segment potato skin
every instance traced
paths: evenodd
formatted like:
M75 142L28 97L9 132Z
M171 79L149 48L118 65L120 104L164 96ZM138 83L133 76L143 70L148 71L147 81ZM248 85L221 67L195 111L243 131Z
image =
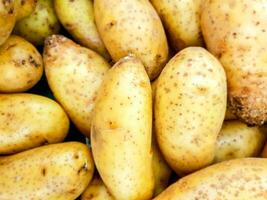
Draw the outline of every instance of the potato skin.
M147 72L151 80L155 79L159 74L167 61L168 57L168 46L167 41L163 27L159 17L149 1L145 0L134 1L128 0L120 1L122 0L94 0L94 10L97 27L102 39L112 58L116 61L129 54L133 54L139 58L144 64Z
M220 59L226 71L228 83L228 95L230 108L237 117L249 125L261 125L267 122L267 61L266 57L267 45L267 39L266 35L267 27L266 14L267 1L257 0L253 1L247 0L238 0L240 1L227 0L223 1L219 0L207 0L203 6L201 24L204 37L208 50Z
M152 105L151 88L149 80L144 67L138 59L132 56L127 56L116 63L109 71L106 75L98 93L97 99L92 120L91 142L94 159L98 170L105 184L115 199L126 200L142 200L149 199L153 196L154 183L152 167L151 135L152 123Z
M17 5L15 5L19 8L17 10L16 19L17 21L22 19L30 15L34 10L36 6L37 2L37 0L17 0L15 1Z
M6 200L17 199L26 200L30 199L37 200L73 200L79 196L87 186L92 178L94 170L94 166L92 157L88 147L84 144L76 142L69 142L67 143L55 144L47 145L13 155L4 157L0 157L0 171L1 175L0 184L0 200Z
M225 73L220 63L207 51L200 47L189 47L176 54L165 67L158 79L156 88L155 119L157 140L161 150L166 160L175 172L179 174L189 173L204 167L211 163L214 157L216 139L223 122L226 106L226 80Z

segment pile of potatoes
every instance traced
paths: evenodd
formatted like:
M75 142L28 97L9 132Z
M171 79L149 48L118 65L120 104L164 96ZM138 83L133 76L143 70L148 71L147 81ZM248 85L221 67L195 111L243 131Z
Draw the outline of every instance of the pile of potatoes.
M257 0L94 0L0 0L0 200L145 200L214 200L262 200L267 198L267 125L267 66L267 1Z

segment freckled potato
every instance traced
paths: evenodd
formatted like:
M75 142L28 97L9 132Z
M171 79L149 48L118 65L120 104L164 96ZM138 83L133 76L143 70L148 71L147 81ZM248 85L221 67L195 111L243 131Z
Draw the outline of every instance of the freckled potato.
M36 6L37 2L37 0L16 0L16 4L18 4L15 6L19 7L17 9L16 20L20 20L24 18L25 17L29 16L34 10Z
M5 154L16 153L28 149L46 144L62 142L67 134L69 127L69 120L63 109L54 101L42 96L31 94L0 94L0 154Z
M0 92L9 93L18 92L22 92L26 91L31 88L40 80L43 73L43 67L42 58L38 51L32 44L20 37L13 35L11 35L7 40L0 48Z
M236 121L225 121L220 132L218 136L214 161L219 162L223 161L237 158L252 157L258 156L263 147L266 140L267 127L249 127L245 124L241 122L234 120Z
M225 114L226 104L226 80L225 73L220 63L211 54L201 47L188 47L180 52L173 58L169 62L163 70L158 79L156 88L155 115L155 120L157 140L164 157L170 166L179 174L189 173L195 171L208 165L213 161L217 136L221 128Z
M149 77L153 80L158 76L168 59L168 45L163 27L159 17L149 1L145 0L134 1L130 0L120 1L122 0L94 0L94 10L97 27L105 45L114 61L118 61L121 58L131 53L138 57L144 64Z
M0 172L1 176L0 183L0 199L5 200L17 199L26 200L32 199L37 200L74 200L83 192L89 183L93 175L94 170L94 166L92 157L88 147L84 144L76 142L69 142L67 143L55 144L47 145L13 155L4 157L0 157Z
M116 63L109 71L106 75L99 91L92 119L91 138L92 149L95 162L98 170L105 184L115 199L128 200L142 200L149 199L153 196L154 182L152 167L151 135L152 123L152 100L150 83L144 67L138 59L132 56L127 56Z
M86 48L84 48L76 44L72 41L63 36L55 35L54 36L48 37L45 42L45 48L43 57L44 59L45 71L48 83L55 97L61 104L79 130L88 137L90 137L91 119L92 110L95 104L96 96L103 79L104 75L110 66L100 55Z

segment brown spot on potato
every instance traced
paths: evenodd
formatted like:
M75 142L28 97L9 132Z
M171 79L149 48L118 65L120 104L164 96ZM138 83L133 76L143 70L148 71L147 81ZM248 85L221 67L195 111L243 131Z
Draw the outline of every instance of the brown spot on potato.
M78 176L83 170L84 172L88 171L87 164L88 163L84 163L79 169L77 172Z
M46 172L46 168L43 168L41 172L42 174L42 176L46 176L47 170Z
M111 129L115 129L118 128L117 124L115 122L109 121L109 126Z

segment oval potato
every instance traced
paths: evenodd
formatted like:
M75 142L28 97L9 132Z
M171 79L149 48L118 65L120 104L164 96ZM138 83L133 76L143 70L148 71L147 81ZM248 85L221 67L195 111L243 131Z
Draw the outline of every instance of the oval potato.
M25 17L29 16L34 10L36 6L38 0L16 0L17 7L18 7L17 11L16 18L17 21L23 19Z

